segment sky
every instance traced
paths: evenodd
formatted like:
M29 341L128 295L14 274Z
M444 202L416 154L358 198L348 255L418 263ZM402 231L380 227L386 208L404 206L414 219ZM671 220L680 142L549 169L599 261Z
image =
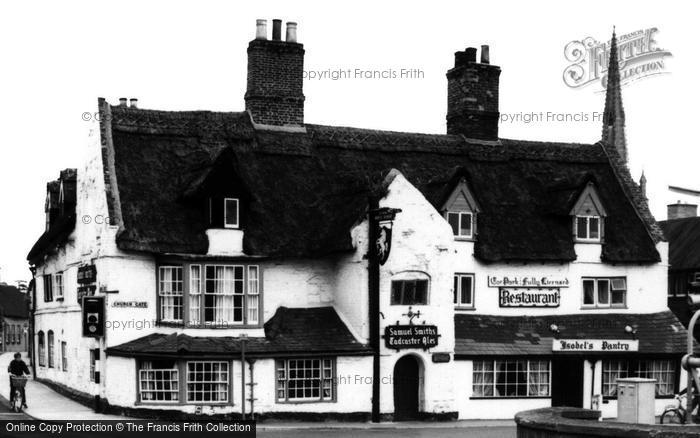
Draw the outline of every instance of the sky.
M243 111L246 80L247 44L255 35L255 19L279 19L298 22L298 40L306 46L305 71L316 72L351 69L401 73L401 69L421 71L413 78L382 78L372 74L340 79L308 78L304 84L306 122L311 123L430 133L445 133L446 72L453 64L455 51L489 44L492 64L500 65L500 137L590 143L600 139L601 123L594 115L603 111L604 99L600 82L573 89L563 82L564 70L571 64L564 55L567 43L588 38L607 42L615 25L619 36L654 27L655 46L672 54L663 58L663 73L628 83L623 89L631 173L637 180L643 170L648 180L648 198L656 219L666 219L666 205L676 201L695 202L699 199L668 192L668 185L699 189L695 135L700 91L697 74L700 66L692 2L670 1L589 1L582 3L531 1L450 2L378 1L327 2L267 1L246 2L218 1L123 1L118 2L48 1L3 2L0 6L0 209L0 282L30 278L25 255L43 231L46 182L57 178L61 169L82 166L90 123L83 120L83 113L95 113L98 96L116 104L119 97L138 97L140 106L149 109ZM559 114L580 120L558 121ZM531 113L542 117L525 122Z

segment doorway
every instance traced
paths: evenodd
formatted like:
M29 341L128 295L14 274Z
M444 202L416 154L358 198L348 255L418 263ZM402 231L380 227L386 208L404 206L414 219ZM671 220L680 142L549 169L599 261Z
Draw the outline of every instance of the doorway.
M583 408L583 403L584 363L584 358L558 358L554 357L552 361L552 407L560 406L575 407Z
M417 419L419 415L420 368L420 365L416 357L409 355L403 357L396 362L394 369L393 383L394 405L394 421L401 421Z

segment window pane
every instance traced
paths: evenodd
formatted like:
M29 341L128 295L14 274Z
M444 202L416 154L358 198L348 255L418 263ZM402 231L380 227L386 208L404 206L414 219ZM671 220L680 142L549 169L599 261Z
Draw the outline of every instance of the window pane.
M415 284L415 297L414 304L427 304L427 286L428 282L425 280L418 280Z
M584 305L591 305L595 304L594 299L594 280L583 280L583 285Z
M625 299L626 291L622 290L615 290L611 292L611 302L612 304L623 305L625 304Z
M461 304L468 305L473 305L472 294L472 277L468 275L461 276Z
M453 232L453 235L458 236L459 234L459 214L457 213L449 213L447 214L448 222L452 228Z
M576 220L577 238L581 239L585 239L588 238L587 229L587 218L585 217L577 217Z
M598 283L598 305L605 305L609 304L609 280L598 280L597 285Z
M472 232L472 217L471 213L460 213L460 236L467 237L471 236Z
M589 220L589 238L592 239L599 239L599 218L597 217L590 217Z
M626 290L626 279L624 278L614 278L612 279L611 280L611 289L614 290Z
M238 227L239 223L239 210L238 206L239 204L237 199L230 199L226 198L225 201L225 226L230 227Z

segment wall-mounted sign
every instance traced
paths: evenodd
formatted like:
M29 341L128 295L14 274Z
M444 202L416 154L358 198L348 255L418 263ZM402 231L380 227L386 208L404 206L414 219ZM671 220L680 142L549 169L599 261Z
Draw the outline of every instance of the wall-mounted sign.
M569 279L560 277L534 276L488 276L488 287L508 287L531 288L565 288L569 287Z
M446 363L450 361L450 354L448 353L433 353L431 357L433 363Z
M385 344L387 348L399 350L404 349L418 348L426 350L437 346L439 336L437 327L433 325L393 325L385 327Z
M77 276L77 283L82 284L94 283L96 280L96 265L87 265L85 266L79 266Z
M634 352L638 351L639 345L639 340L594 340L572 339L553 339L552 350L556 352Z
M560 303L560 290L557 288L501 288L499 291L499 307L559 307Z
M112 307L121 308L146 308L148 307L148 303L144 301L115 301L112 303Z

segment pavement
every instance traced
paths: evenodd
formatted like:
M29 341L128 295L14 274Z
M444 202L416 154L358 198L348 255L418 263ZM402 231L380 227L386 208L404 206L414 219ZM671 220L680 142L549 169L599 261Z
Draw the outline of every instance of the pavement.
M516 438L516 429L513 420L476 420L478 421L430 422L391 422L375 424L371 423L317 422L270 422L257 424L257 437L322 437L329 436L346 438L357 437L384 437L399 436L403 438L422 437L441 437ZM29 380L25 389L29 408L18 414L10 412L9 405L5 397L9 397L9 378L5 372L5 377L0 377L0 421L7 420L33 419L44 420L137 420L136 418L95 413L93 410L58 393L40 382ZM0 357L0 374L6 370L15 353L2 353ZM31 368L26 354L22 352L22 358ZM101 432L100 436L109 437ZM24 434L25 438L32 436Z

